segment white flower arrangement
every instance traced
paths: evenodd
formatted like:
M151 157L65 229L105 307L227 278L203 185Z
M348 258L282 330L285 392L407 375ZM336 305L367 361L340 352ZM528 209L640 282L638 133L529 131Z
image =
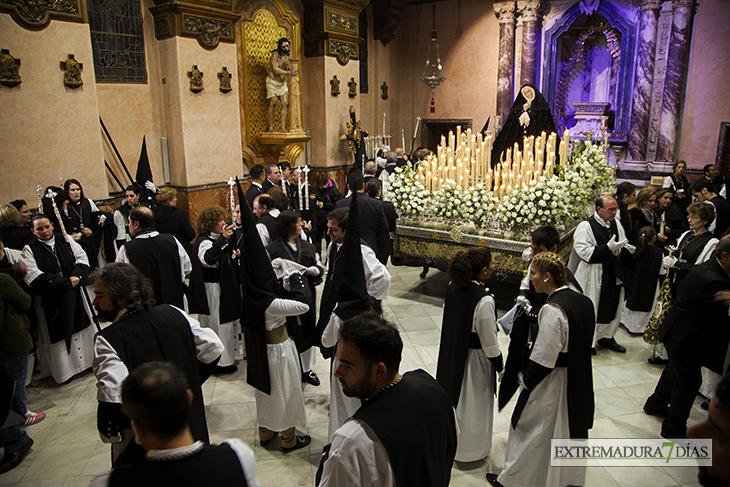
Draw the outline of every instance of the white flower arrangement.
M592 213L592 201L596 197L610 192L615 182L612 168L608 166L602 143L594 143L590 140L575 143L569 164L558 166L558 173L549 177L543 177L539 183L532 182L528 187L512 190L498 198L479 183L465 191L452 181L444 182L438 190L430 193L418 179L415 171L407 166L398 169L388 180L388 199L394 203L403 217L419 217L414 221L420 226L457 228L468 233L478 233L485 229L500 231L508 238L523 240L529 239L529 231L540 225L551 225L561 231L572 226Z
M499 204L499 199L495 197L492 191L489 191L480 184L469 188L467 192L463 194L463 209L462 213L465 218L473 223L478 228L484 228L489 221L495 216L497 208Z
M507 193L502 199L497 211L503 232L513 238L525 238L533 228L539 225L551 225L562 229L567 222L571 220L575 209L568 183L554 176L548 179L544 179L524 189L515 189Z

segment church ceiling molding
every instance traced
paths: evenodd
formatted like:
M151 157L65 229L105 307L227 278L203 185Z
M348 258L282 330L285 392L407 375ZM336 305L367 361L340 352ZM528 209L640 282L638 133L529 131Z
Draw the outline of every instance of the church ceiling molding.
M9 13L14 21L24 28L31 30L39 30L44 28L50 23L51 19L65 21L84 23L87 22L87 17L83 2L79 0L59 0L55 1L43 0L0 0L0 12Z
M179 36L195 38L201 46L207 49L215 49L219 43L235 43L235 29L234 25L240 17L232 12L233 5L231 0L218 0L214 1L200 0L190 0L185 2L169 1L155 1L156 5L149 9L154 18L155 35L158 40Z
M359 59L359 45L362 40L359 36L359 14L367 4L367 0L303 0L304 11L303 20L304 56L309 57L317 57L326 56L335 57L340 65L346 65L350 59Z

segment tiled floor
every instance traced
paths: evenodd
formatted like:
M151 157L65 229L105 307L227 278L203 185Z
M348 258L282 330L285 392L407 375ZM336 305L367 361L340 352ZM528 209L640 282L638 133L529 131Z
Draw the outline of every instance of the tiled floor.
M89 370L62 387L50 380L45 378L39 392L56 406L46 410L47 420L26 429L36 442L25 461L17 468L0 476L0 485L69 487L87 485L93 474L110 467L110 448L99 440L96 430L95 378ZM243 366L232 376L209 379L203 386L211 440L216 443L230 437L240 438L255 450L256 472L262 486L313 486L321 450L326 442L329 381L329 363L319 356L315 370L323 381L320 387L306 386L304 390L309 417L308 433L313 439L311 446L288 455L280 453L278 439L264 449L255 441L256 417L253 389L245 384ZM646 363L651 349L638 337L631 337L622 328L616 339L628 349L625 355L602 350L594 359L594 378L596 405L595 422L591 438L658 438L660 420L642 413L643 402L652 391L662 369ZM419 279L420 268L389 267L393 277L390 297L384 304L385 315L399 325L404 343L401 372L421 367L435 375L442 314L442 305L446 282L444 274L432 270L426 280ZM696 468L589 468L585 486L662 487L680 485L696 485ZM487 471L497 472L502 470L512 407L512 403L495 416L493 447L488 461L454 465L451 486L488 485L484 476ZM697 400L689 424L705 418ZM500 335L501 350L506 354L508 338Z

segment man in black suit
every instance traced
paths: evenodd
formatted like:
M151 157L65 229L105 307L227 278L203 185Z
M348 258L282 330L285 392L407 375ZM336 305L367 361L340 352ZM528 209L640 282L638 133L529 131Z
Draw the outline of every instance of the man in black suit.
M390 240L388 232L388 225L383 208L383 202L372 198L363 197L359 199L360 227L360 234L361 238L376 254L379 261L385 265L389 254ZM354 172L349 175L347 180L348 189L353 192L364 193L364 185L362 175L358 172ZM345 207L350 207L351 196L338 200L336 204L336 208Z
M715 208L716 218L708 228L716 238L721 238L730 225L730 203L723 197L718 194L714 184L705 178L702 178L691 185L689 189L696 201L711 203Z
M279 185L282 189L287 197L291 200L296 196L297 190L297 186L290 163L286 161L282 161L278 165L280 172L280 178Z
M248 189L245 195L245 199L249 204L252 209L253 207L253 202L257 195L264 192L262 185L264 177L264 167L260 164L255 164L249 171L252 180L251 185Z
M375 161L371 159L366 162L364 166L364 173L363 177L365 185L372 179L376 179L377 169L377 165Z
M629 182L624 182L618 185L615 197L618 204L618 212L617 219L624 228L624 232L630 243L636 244L633 231L631 217L628 208L636 199L636 186Z
M276 164L270 164L265 167L265 172L266 178L263 183L263 191L268 192L272 187L281 185L279 183L281 179L281 172L279 168Z
M680 284L674 304L668 312L659 330L659 338L664 344L669 356L669 362L662 374L653 393L645 402L644 411L648 414L667 418L662 422L661 436L665 438L685 438L686 425L696 395L702 382L701 367L705 367L721 375L730 338L730 322L727 297L730 293L730 238L725 238L718 243L712 258L692 271Z
M713 184L715 188L715 192L724 197L727 197L727 191L726 186L728 182L722 175L718 174L717 167L713 164L706 164L703 168L704 177L700 179L709 181Z
M380 181L376 178L373 177L365 182L365 191L370 197L382 202L384 212L388 226L388 230L390 239L390 243L387 255L392 256L392 241L394 237L397 226L397 222L398 216L393 203L389 201L383 201L381 197L382 194Z

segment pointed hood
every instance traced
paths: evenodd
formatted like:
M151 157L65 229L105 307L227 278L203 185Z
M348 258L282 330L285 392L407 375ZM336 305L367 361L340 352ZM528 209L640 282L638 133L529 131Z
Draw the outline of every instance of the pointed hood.
M369 296L367 292L365 275L362 260L362 255L360 239L358 198L364 196L360 193L354 192L351 199L347 227L339 258L341 262L335 267L335 281L338 285L337 292L337 305L334 311L343 321L369 310L371 306Z
M146 206L151 207L155 207L154 194L145 187L145 183L148 181L152 182L153 180L146 147L146 137L143 137L143 143L137 167L136 178L136 183L140 188L140 202Z
M278 286L275 274L255 225L251 211L245 199L237 177L238 194L241 217L241 228L242 236L240 250L241 250L243 273L245 277L244 287L244 311L242 319L247 357L247 383L262 392L270 394L271 390L266 343L265 312L273 301L278 297Z

